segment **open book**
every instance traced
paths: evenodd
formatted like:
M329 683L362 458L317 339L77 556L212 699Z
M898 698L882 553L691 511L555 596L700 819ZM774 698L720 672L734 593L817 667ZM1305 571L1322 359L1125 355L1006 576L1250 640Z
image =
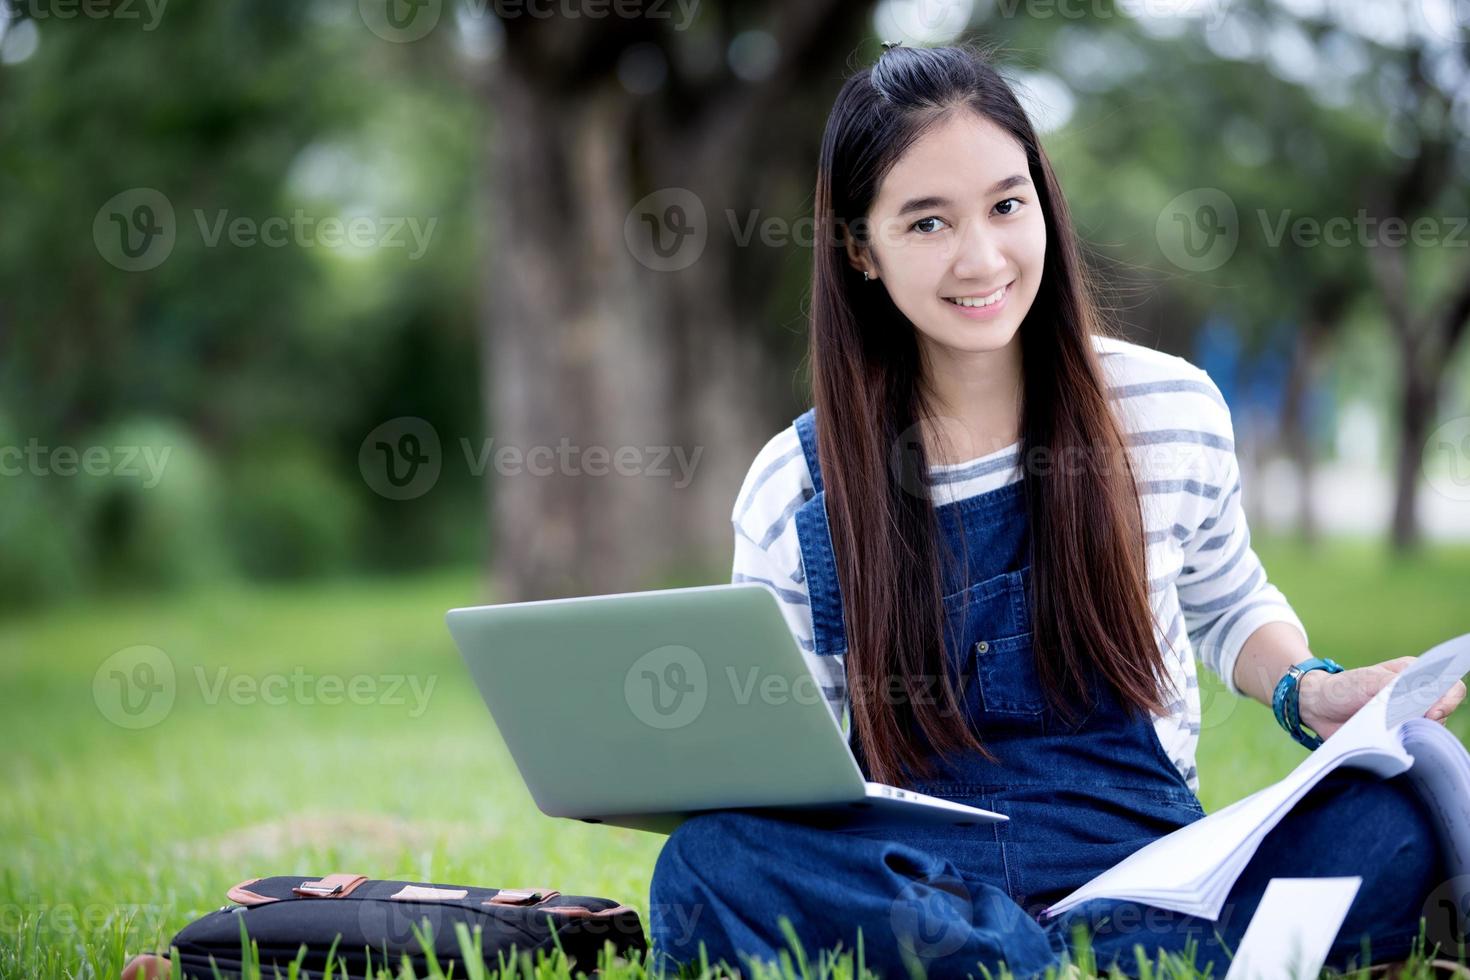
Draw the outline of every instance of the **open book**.
M1406 771L1434 814L1455 886L1455 910L1466 910L1470 891L1470 752L1448 728L1423 715L1470 667L1470 633L1442 643L1418 657L1283 779L1150 843L1046 909L1044 915L1055 916L1089 899L1108 898L1132 901L1216 920L1231 888L1268 832L1323 776L1340 765L1360 767L1387 778Z

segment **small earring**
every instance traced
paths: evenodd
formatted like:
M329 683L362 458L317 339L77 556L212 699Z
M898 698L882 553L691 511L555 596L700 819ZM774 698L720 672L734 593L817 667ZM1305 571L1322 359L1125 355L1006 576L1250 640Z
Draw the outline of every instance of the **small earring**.
M864 270L863 275L865 281L870 280L871 277L869 272L866 270Z

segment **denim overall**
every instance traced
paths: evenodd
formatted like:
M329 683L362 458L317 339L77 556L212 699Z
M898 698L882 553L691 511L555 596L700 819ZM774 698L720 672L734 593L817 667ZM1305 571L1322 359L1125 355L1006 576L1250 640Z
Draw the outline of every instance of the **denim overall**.
M935 508L941 534L963 568L944 569L948 669L969 723L998 761L971 752L946 758L931 752L932 775L898 781L922 793L1005 813L1011 820L974 827L918 827L840 832L739 809L697 816L676 829L660 854L652 882L650 915L655 953L667 963L696 961L701 940L712 963L721 958L738 967L742 954L775 961L786 944L774 921L786 914L810 955L841 942L851 950L861 926L866 964L888 975L905 976L916 962L932 977L963 976L1004 960L1019 977L1042 971L1069 948L1074 924L1086 924L1099 967L1133 971L1132 945L1182 952L1192 940L1199 968L1212 961L1221 977L1269 878L1364 874L1364 882L1332 953L1339 961L1359 950L1358 935L1371 931L1373 960L1407 953L1427 894L1446 877L1428 816L1401 776L1386 781L1354 769L1331 773L1267 837L1233 889L1217 922L1113 900L1093 900L1053 919L1041 919L1042 910L1151 841L1204 816L1204 809L1160 743L1148 715L1131 713L1098 674L1088 678L1094 707L1078 706L1070 722L1048 704L1032 659L1027 520L1022 481ZM846 633L816 444L814 409L795 420L816 493L794 513L811 605L816 655L844 654ZM849 743L866 778L872 777L855 733ZM1301 846L1315 832L1333 842L1332 849Z

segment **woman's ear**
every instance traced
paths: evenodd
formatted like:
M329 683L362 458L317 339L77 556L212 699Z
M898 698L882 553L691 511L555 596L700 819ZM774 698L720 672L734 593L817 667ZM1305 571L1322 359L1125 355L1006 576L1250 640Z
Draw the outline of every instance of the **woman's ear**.
M860 272L865 273L867 277L875 281L878 277L876 267L871 263L870 258L855 242L850 234L845 238L845 247L850 264Z

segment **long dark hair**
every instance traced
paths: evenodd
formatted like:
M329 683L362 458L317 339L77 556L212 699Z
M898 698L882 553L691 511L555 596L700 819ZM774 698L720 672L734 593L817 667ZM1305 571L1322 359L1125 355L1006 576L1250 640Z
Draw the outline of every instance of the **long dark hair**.
M1140 502L1120 426L1112 413L1093 336L1105 330L1062 192L1027 116L987 52L963 42L939 48L895 46L845 81L830 114L822 142L815 198L818 246L814 260L809 357L827 509L844 602L849 690L892 690L889 679L908 685L909 697L854 697L851 714L874 780L900 783L904 766L928 772L922 737L938 752L969 748L995 758L967 723L944 661L945 612L935 502L910 488L927 484L927 458L922 441L900 454L900 473L894 474L893 451L921 422L938 414L922 368L917 332L882 289L867 287L846 256L847 238L863 245L866 217L885 174L920 135L955 111L974 111L993 122L1023 146L1048 232L1039 292L1019 329L1022 358L1021 460L1032 460L1038 447L1048 447L1050 459L1084 460L1084 464L1049 469L1023 465L1031 567L1033 640L1038 676L1052 705L1070 720L1069 698L1090 702L1087 679L1094 672L1133 710L1163 713L1160 685L1168 673L1153 633ZM940 678L939 711L917 710L914 678Z

